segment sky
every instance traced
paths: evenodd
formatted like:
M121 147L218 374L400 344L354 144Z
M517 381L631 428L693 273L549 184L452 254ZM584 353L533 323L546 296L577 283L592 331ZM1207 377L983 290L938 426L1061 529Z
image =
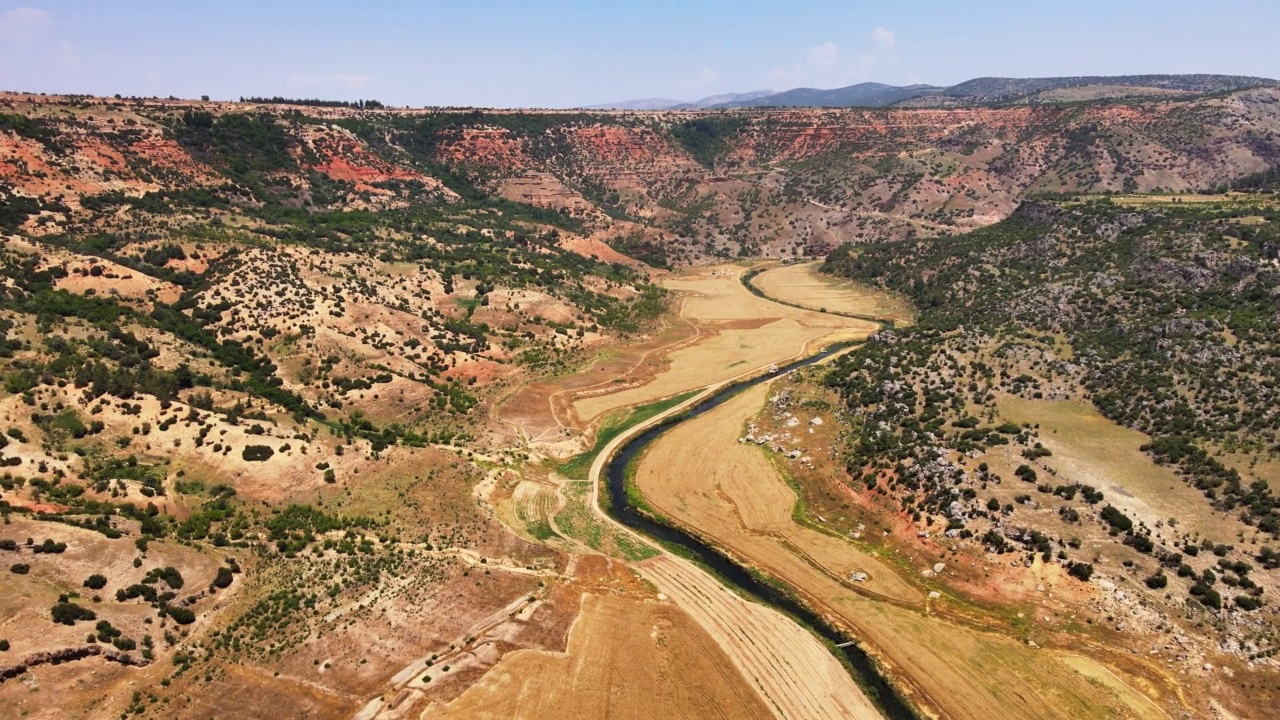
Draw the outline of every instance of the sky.
M346 100L374 98L388 104L415 106L568 107L650 97L692 100L717 93L800 87L835 88L866 81L947 85L983 75L1022 77L1164 73L1214 73L1280 77L1280 2L1259 0L1107 0L984 2L980 0L922 2L706 0L411 1L131 0L0 0L0 89L54 93L228 99L250 96L316 97Z

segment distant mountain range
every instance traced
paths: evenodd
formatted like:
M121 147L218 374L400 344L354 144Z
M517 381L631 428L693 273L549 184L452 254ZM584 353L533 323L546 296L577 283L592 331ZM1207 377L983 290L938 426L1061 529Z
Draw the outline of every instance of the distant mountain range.
M758 99L777 95L777 91L766 89L740 93L728 93L709 96L693 102L662 98L654 98L631 100L590 106L586 109L647 110L703 109L717 107L743 106Z
M995 104L1061 102L1161 95L1185 95L1232 91L1254 86L1278 86L1280 81L1260 77L1204 74L1175 75L1084 76L1074 77L1022 78L983 77L944 87L921 84L898 86L869 82L833 89L797 88L779 92L769 90L713 95L694 102L660 98L633 100L591 106L590 109L653 110L708 109L747 107L950 107Z
M742 101L728 101L715 107L885 107L913 98L937 94L946 90L945 88L922 84L901 87L872 82L867 82L840 88L827 90L808 88L798 88L775 94Z

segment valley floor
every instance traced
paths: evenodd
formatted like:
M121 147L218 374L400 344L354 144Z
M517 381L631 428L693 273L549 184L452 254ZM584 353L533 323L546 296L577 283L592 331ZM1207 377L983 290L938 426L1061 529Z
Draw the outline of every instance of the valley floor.
M552 667L598 667L582 683L544 682L542 699L519 717L542 717L553 708L591 708L617 718L660 708L665 716L772 716L782 718L877 717L881 715L822 643L788 617L736 594L698 566L639 539L604 515L582 481L597 481L606 457L632 434L696 401L679 395L756 373L835 341L865 338L877 324L823 310L908 321L908 311L894 299L825 278L813 264L776 267L749 281L785 305L747 291L741 265L708 268L666 278L664 284L680 292L680 329L646 343L641 355L606 355L584 371L593 384L569 376L552 385L531 386L508 402L523 425L562 423L574 433L621 426L598 451L587 477L569 478L554 469L519 481L512 492L492 499L515 530L541 538L573 555L611 554L636 572L650 592L636 595L626 622L611 623L617 642L600 643L591 638L608 607L594 589L583 593L583 607L565 655L511 654L456 700L435 706L425 717L504 717L531 682ZM1173 680L1155 668L1120 657L1120 648L1079 649L1096 643L1090 635L1035 637L1051 646L1040 650L1025 630L1024 612L1083 610L1076 581L1047 572L1042 604L973 601L962 584L914 567L912 550L889 532L840 532L806 510L788 463L831 468L838 422L828 409L801 412L766 440L755 441L780 380L757 387L663 435L636 464L635 488L651 508L790 587L811 607L856 638L883 665L894 684L924 712L954 718L1011 717L1154 717L1185 712ZM669 681L638 702L631 688L672 672L684 678L705 676L709 656L728 660L735 673L715 673L697 704ZM633 648L625 676L609 676L618 647L633 647L636 624L653 623L648 642ZM658 616L686 630L691 647L669 648ZM564 434L540 443L528 432L529 449L564 457ZM600 383L599 365L619 370L613 382ZM744 691L759 703L752 712L741 705ZM590 695L597 682L615 688L605 695ZM625 407L655 407L628 418ZM634 698L620 705L600 706L624 697Z

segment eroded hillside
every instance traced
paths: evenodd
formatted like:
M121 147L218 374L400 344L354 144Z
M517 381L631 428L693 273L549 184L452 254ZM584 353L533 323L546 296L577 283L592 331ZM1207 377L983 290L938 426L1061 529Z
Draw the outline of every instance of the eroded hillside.
M697 262L717 257L821 255L838 244L889 237L945 235L989 224L1007 216L1023 197L1044 193L1181 191L1216 187L1274 165L1280 120L1280 89L1262 88L1221 95L1108 103L954 109L764 109L706 112L575 112L367 110L270 105L134 101L5 95L0 182L27 200L15 212L47 211L34 230L45 232L105 194L209 190L183 198L182 203L274 204L317 211L392 208L434 197L443 203L487 193L565 213L583 222L581 232L655 264Z

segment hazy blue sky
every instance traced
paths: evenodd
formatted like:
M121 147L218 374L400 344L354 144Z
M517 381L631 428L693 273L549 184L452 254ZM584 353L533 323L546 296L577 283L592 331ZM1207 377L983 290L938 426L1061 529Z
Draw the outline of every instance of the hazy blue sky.
M983 75L1024 76L1196 72L1280 76L1280 2L1259 0L1162 0L967 2L748 1L696 0L661 2L595 0L414 2L102 0L0 0L0 89L233 99L245 94L346 99L373 97L392 104L559 107L647 97L694 99L714 93L770 88L837 87L869 80L897 84L921 82L944 85Z

